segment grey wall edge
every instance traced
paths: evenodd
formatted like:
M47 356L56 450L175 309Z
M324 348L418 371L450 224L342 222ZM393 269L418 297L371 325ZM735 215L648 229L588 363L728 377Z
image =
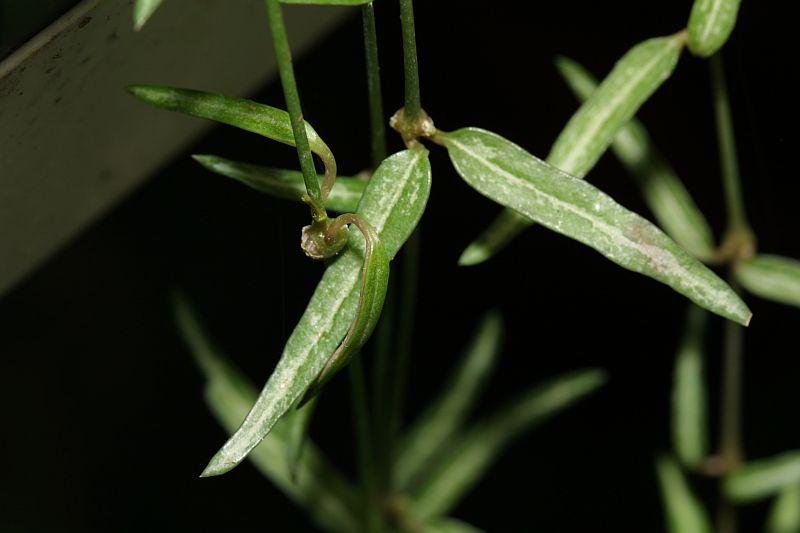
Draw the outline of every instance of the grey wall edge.
M123 88L132 83L149 83L196 88L239 96L251 94L275 75L275 65L262 2L255 0L167 0L140 33L133 32L130 0L85 0L0 63L0 296L12 287L133 190L175 154L187 148L213 124L149 108L129 96ZM285 12L287 27L296 56L304 52L354 11L346 8L287 6Z

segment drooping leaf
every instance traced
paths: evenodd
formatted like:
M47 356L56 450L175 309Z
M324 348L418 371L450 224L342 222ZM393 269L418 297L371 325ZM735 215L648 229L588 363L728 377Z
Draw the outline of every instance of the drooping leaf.
M672 168L655 147L647 131L639 121L633 119L620 128L611 145L613 152L639 184L645 200L659 224L676 242L693 255L702 260L709 260L714 254L714 243L711 229L707 221L687 190ZM598 87L593 77L580 65L569 58L559 57L556 61L556 66L575 94L582 101L588 99Z
M480 533L482 530L472 525L457 519L447 517L441 518L433 519L425 523L423 529L424 533Z
M630 120L642 105L672 73L678 61L683 44L683 37L679 35L650 39L638 44L622 57L598 88L571 118L555 142L547 158L547 162L573 176L583 178L593 167L614 139L620 128ZM459 262L464 265L479 263L491 257L533 222L521 214L507 210L481 235L465 250Z
M672 436L675 453L682 464L691 468L695 467L706 457L708 450L706 391L704 375L704 340L708 314L692 304L687 315L684 336L678 351L675 364L672 398Z
M770 510L765 530L768 533L800 533L800 484L794 484L782 490L775 500Z
M735 277L745 289L762 298L789 305L800 307L800 261L790 258L774 255L757 255L751 259L740 262L735 269Z
M668 533L712 533L713 529L706 510L691 490L678 465L674 460L668 457L660 457L655 464L664 508L667 529Z
M302 411L294 411L279 421L269 435L250 453L249 457L258 470L293 501L307 509L313 519L323 528L335 531L348 532L356 530L358 525L357 499L355 490L327 460L312 442L306 442L302 456L298 457L295 475L291 475L286 459L286 452L291 440L290 433L296 417L303 417ZM195 312L181 295L176 294L173 308L178 328L206 379L205 396L208 406L220 424L230 433L234 432L246 415L258 392L210 340L201 326Z
M316 405L316 399L313 399L301 408L298 408L296 412L284 417L287 426L286 451L286 459L290 475L293 480L296 480L301 459L308 441L308 433L315 409ZM253 402L255 399L255 395L253 395Z
M134 30L139 31L144 25L164 0L136 0L134 7Z
M300 397L323 369L352 324L357 312L364 242L359 232L351 231L348 245L327 268L304 313L288 341L278 364L241 427L211 460L203 475L216 475L224 473L235 467L270 430L275 423ZM394 256L411 233L422 215L430 191L431 177L427 151L421 147L400 152L386 159L375 172L360 201L357 211L376 230L389 258Z
M447 513L472 489L510 442L524 432L542 422L598 388L605 380L604 372L597 370L585 370L556 378L550 382L527 392L492 416L478 423L469 430L454 436L441 449L435 464L426 470L425 479L421 480L415 495L415 514L424 519Z
M451 133L440 134L440 140L447 148L455 168L465 181L483 195L522 214L548 228L590 246L624 268L646 275L668 285L700 306L744 325L748 324L752 314L739 296L722 280L648 221L623 207L586 181L575 178L536 158L511 142L493 133L475 128L465 128Z
M773 496L790 486L800 484L800 449L772 457L748 462L725 477L723 487L728 498L735 502L744 503Z
M132 85L127 88L134 96L147 103L157 107L219 122L251 132L290 146L295 146L294 136L289 115L286 111L249 100L229 97L223 95L188 89L141 85ZM314 129L306 122L306 131L312 152L318 155L323 162L328 173L336 174L336 163L333 154Z
M213 155L192 155L193 158L207 169L213 172L240 182L258 191L280 198L289 200L300 201L306 192L302 173L298 171L274 168L240 162ZM367 180L358 178L338 176L326 202L326 208L340 212L354 212L367 184Z
M379 320L388 287L390 259L374 228L363 220L358 220L358 224L365 242L361 275L361 286L356 315L344 339L320 373L308 388L301 405L316 395L327 382L357 353L370 337Z
M722 47L728 39L735 25L740 3L740 0L695 0L693 5L688 24L688 46L691 52L702 57L708 57L712 55Z
M440 396L432 403L412 426L403 438L395 467L395 480L399 488L407 489L415 478L420 475L443 444L455 433L460 430L463 423L470 413L485 384L488 380L499 355L502 332L502 321L498 312L490 312L483 320L467 346L465 352Z

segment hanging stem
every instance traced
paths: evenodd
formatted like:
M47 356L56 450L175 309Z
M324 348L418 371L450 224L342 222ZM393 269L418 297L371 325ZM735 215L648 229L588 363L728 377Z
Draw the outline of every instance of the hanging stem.
M324 200L321 192L305 127L299 95L295 79L290 49L279 0L265 0L266 4L268 19L276 55L279 73L293 132L298 155L307 193L307 200L312 210L312 215L315 220L323 220L327 217L324 207Z
M405 114L408 120L412 121L416 120L422 110L421 106L417 54L415 34L415 26L412 0L400 0L400 8L403 42L404 58L405 80Z
M373 3L362 6L362 17L365 52L371 140L371 158L373 170L385 159L387 154L385 129L379 63L375 17Z
M746 216L741 188L733 125L721 54L717 54L710 59L711 79L723 183L728 219L726 239L722 246L723 254L733 263L753 253L755 244ZM720 421L719 456L726 473L736 468L743 461L742 432L742 378L744 331L742 327L731 321L726 321L724 327L721 394L720 399ZM737 529L736 508L720 490L720 501L717 513L717 527L719 533L735 533ZM741 293L732 274L728 282L735 292Z

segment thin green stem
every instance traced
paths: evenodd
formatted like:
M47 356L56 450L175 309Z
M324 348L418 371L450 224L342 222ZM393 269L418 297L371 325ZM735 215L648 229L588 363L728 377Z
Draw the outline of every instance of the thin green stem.
M296 146L307 193L315 218L325 218L324 204L305 127L300 100L295 78L288 38L286 32L279 0L265 0L269 24L271 32L281 81L294 136Z
M351 397L358 463L363 495L366 530L370 532L381 532L381 519L378 506L377 483L372 435L361 354L357 353L352 359L348 367L351 386Z
M720 446L719 455L726 472L736 468L743 461L741 412L742 406L742 373L744 342L743 327L731 321L725 321L724 328L721 395L720 404L720 433L719 440ZM737 533L737 520L735 506L724 496L724 492L720 489L720 500L717 515L717 525L719 533ZM732 276L728 281L735 291L739 292L739 288Z
M381 163L387 156L386 140L386 133L384 121L384 111L382 97L375 16L373 3L362 6L363 35L364 39L370 123L371 143L371 158L373 170Z
M747 221L742 193L732 117L722 57L719 53L710 58L710 66L712 91L717 128L718 143L729 229L731 231L744 231L749 232L749 225Z
M422 111L420 96L419 78L415 32L415 26L412 0L400 0L400 8L403 42L404 58L405 80L405 114L408 120L414 122Z

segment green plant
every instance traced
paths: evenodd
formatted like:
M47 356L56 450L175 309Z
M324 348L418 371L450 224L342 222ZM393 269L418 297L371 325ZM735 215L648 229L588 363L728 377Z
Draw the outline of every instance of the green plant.
M297 148L300 172L260 167L211 155L194 156L204 167L269 194L307 204L312 219L302 232L301 247L310 258L326 261L326 271L260 395L210 343L184 297L176 297L176 321L207 378L207 402L232 436L212 458L202 476L227 473L247 457L287 495L305 507L320 526L332 530L471 531L473 527L447 517L456 502L477 482L507 441L595 389L605 380L602 371L588 370L565 376L522 395L496 414L465 428L467 418L499 352L500 319L491 313L481 325L447 387L410 429L401 435L399 409L408 363L419 256L416 232L432 185L427 145L446 149L458 174L477 191L506 209L463 253L460 264L482 263L534 223L590 246L615 263L663 283L694 302L676 364L673 421L675 459L664 455L656 465L671 531L709 531L712 524L684 478L683 469L723 478L717 528L735 531L734 504L784 491L769 522L774 531L793 530L800 521L791 511L800 483L800 461L794 454L762 463L742 464L739 415L742 332L752 316L739 294L739 285L757 295L800 306L800 263L786 258L755 255L756 242L745 215L739 181L731 119L721 60L717 53L734 29L738 0L696 0L686 31L644 41L627 52L599 85L577 63L561 57L556 65L583 104L567 123L544 162L497 134L476 128L440 131L421 105L412 1L399 0L404 50L405 104L389 121L407 147L402 152L387 155L373 6L366 0L283 0L292 3L362 6L374 167L369 178L338 178L335 156L303 116L279 0L264 0L288 112L250 101L184 89L132 86L133 95L155 106L231 125ZM710 228L678 176L658 153L635 113L674 72L684 48L711 60L723 182L730 227L716 247ZM306 436L317 396L326 382L349 363L361 484L353 488ZM719 454L709 455L701 340L708 310L727 319ZM641 187L644 197L665 232L583 180L610 146ZM367 391L360 353L376 327L379 333L374 352L375 381ZM393 259L402 250L402 284L381 318ZM134 23L139 29L161 1L138 1ZM730 267L730 282L722 280L707 265ZM325 175L318 177L312 154L322 161ZM396 349L389 349L388 337L397 338ZM328 209L343 213L330 219Z

